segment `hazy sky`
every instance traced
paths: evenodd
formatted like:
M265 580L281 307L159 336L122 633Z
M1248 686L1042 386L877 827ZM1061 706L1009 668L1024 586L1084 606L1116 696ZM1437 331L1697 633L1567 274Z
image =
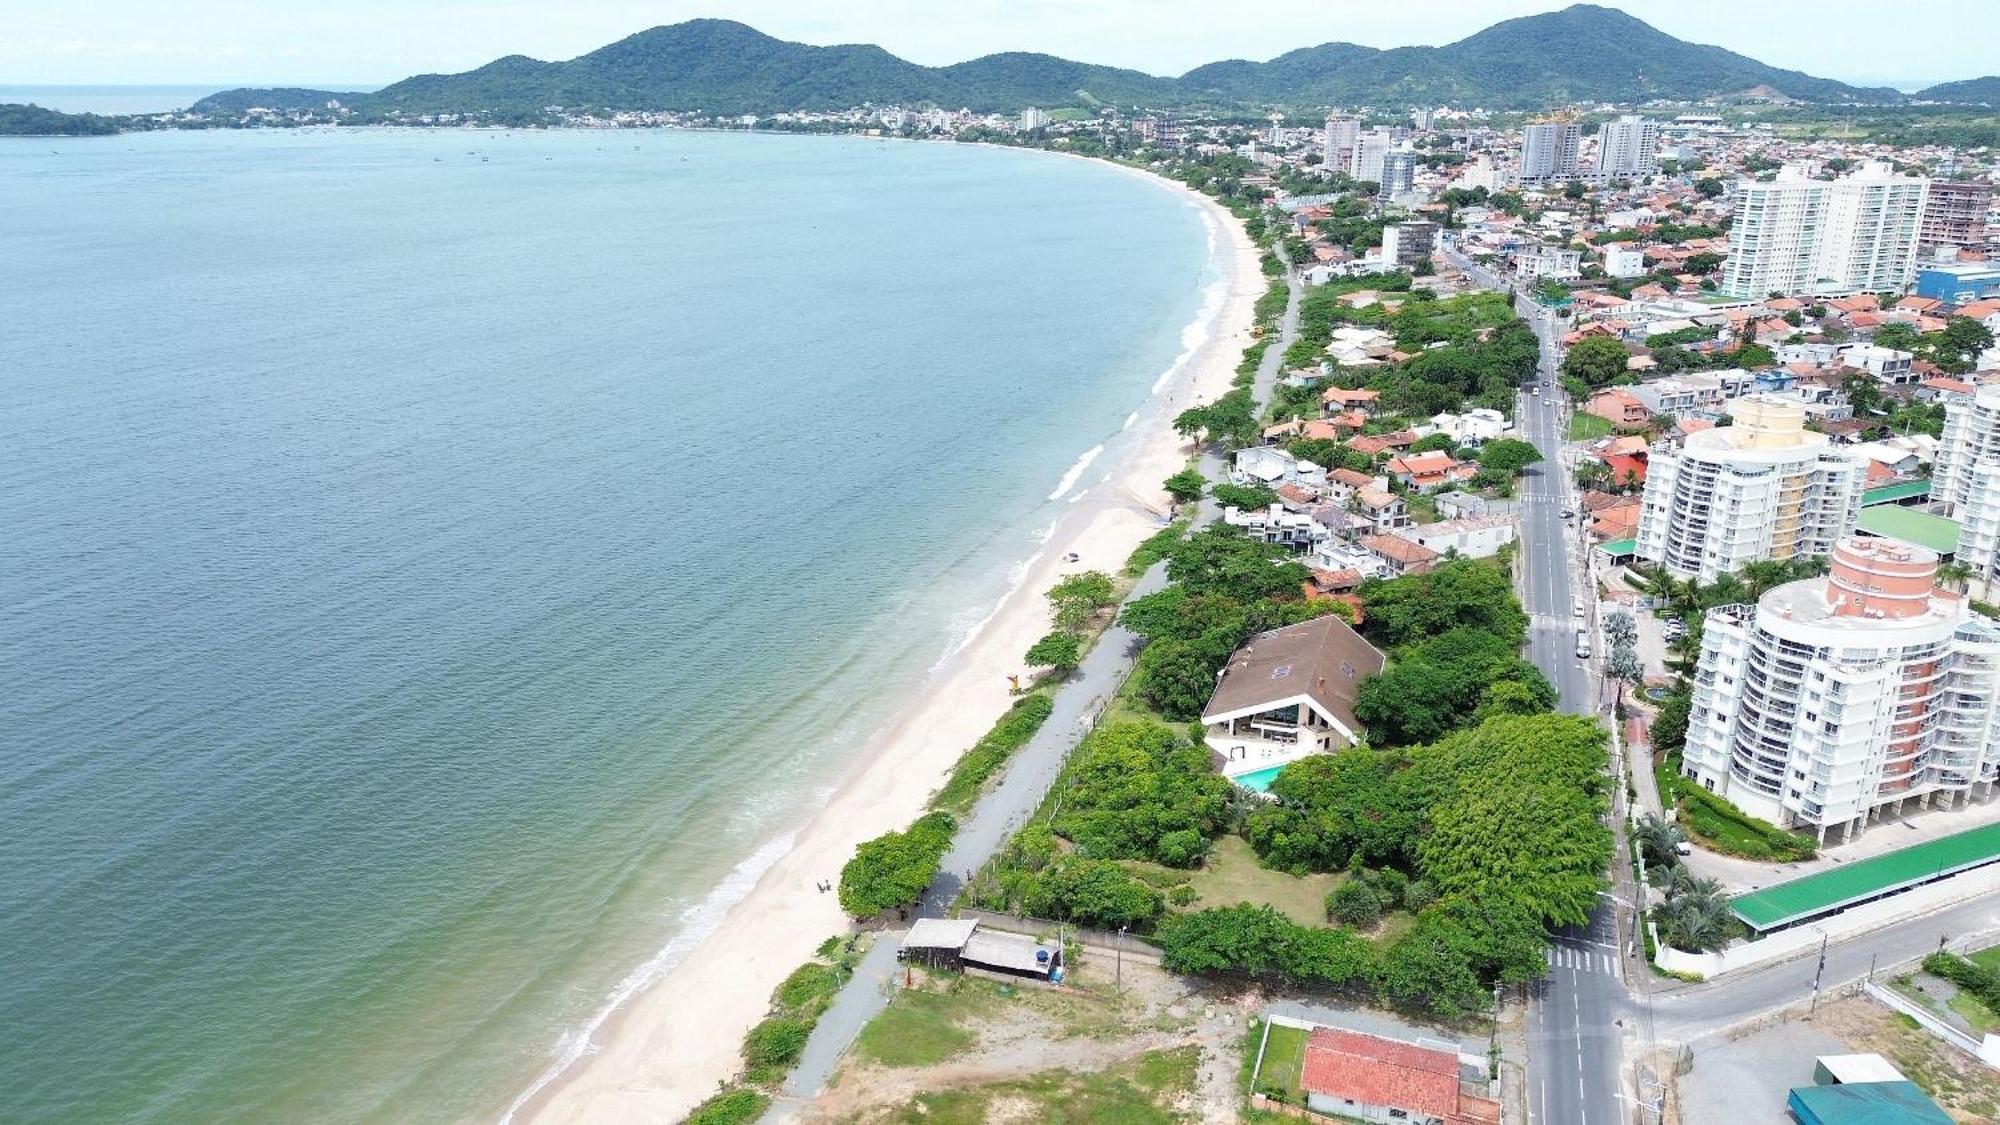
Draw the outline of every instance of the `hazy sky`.
M7 33L0 37L0 84L383 84L414 73L470 69L507 53L562 60L650 26L701 16L735 18L774 35L810 43L873 42L914 61L937 66L1001 50L1031 50L1169 75L1224 57L1263 59L1296 47L1341 40L1380 47L1451 42L1501 19L1562 7L1559 0L1270 0L1245 4L1197 0L653 0L0 0ZM1858 83L1912 86L2000 71L1990 47L2000 36L2000 0L1932 0L1910 5L1871 0L1606 0L1680 38L1720 45L1769 63Z

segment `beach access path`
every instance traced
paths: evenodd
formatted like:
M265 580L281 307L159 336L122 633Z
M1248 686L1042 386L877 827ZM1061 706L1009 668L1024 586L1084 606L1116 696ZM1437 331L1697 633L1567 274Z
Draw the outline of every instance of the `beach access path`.
M1070 752L1095 723L1130 670L1143 642L1139 636L1116 622L1107 628L1076 671L1054 692L1052 712L1035 736L1011 758L998 784L981 798L961 825L937 877L918 904L916 917L943 917L966 884L1035 813L1058 778ZM830 1080L838 1064L869 1021L886 1008L895 988L900 942L893 933L876 940L813 1030L798 1062L763 1119L766 1123L794 1121ZM1277 338L1265 353L1252 389L1259 402L1267 401L1284 351L1296 336L1301 285L1295 274L1288 275L1289 295ZM1151 566L1127 595L1127 601L1154 593L1166 586L1165 562ZM1222 464L1212 451L1203 451L1203 466L1212 480L1223 479L1214 469ZM1203 498L1202 518L1214 518L1213 501Z

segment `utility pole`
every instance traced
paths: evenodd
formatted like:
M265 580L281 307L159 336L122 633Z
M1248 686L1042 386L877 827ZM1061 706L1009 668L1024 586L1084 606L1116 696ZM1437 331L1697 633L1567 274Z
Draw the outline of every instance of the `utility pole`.
M1128 926L1121 926L1117 943L1114 947L1116 982L1115 986L1116 990L1122 993L1122 948Z
M1825 958L1828 941L1828 936L1823 929L1822 934L1822 943L1820 948L1813 986L1812 1000L1809 1006L1809 1017L1815 1012L1821 989L1821 982L1825 965Z

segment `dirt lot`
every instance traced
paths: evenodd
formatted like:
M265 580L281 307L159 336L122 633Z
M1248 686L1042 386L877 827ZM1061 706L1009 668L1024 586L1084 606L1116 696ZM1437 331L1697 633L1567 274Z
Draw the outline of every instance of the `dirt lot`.
M1679 1121L1692 1125L1716 1121L1778 1125L1792 1120L1783 1107L1786 1089L1811 1083L1814 1056L1832 1053L1880 1053L1961 1122L1994 1125L2000 1105L2000 1074L1917 1028L1913 1022L1863 996L1823 1004L1811 1020L1782 1023L1735 1039L1709 1042L1695 1049L1693 1071L1676 1079L1675 1098Z
M1006 985L984 979L920 975L865 1032L852 1058L805 1114L809 1122L993 1122L1230 1122L1237 1117L1239 1053L1255 1000L1210 996L1145 962L1126 961L1122 995L1105 982L1076 990L1024 984Z

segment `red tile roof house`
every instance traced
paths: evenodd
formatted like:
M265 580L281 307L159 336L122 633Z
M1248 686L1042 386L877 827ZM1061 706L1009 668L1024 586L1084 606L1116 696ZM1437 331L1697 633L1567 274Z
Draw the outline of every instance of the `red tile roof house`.
M1381 392L1373 390L1329 387L1321 395L1323 412L1329 416L1349 411L1372 411Z
M1429 492L1453 482L1468 479L1477 474L1476 468L1459 462L1444 452L1434 450L1421 454L1392 457L1386 467L1388 473L1401 483L1420 492Z
M1498 1125L1501 1110L1497 1102L1461 1092L1458 1057L1453 1053L1342 1029L1321 1027L1314 1029L1307 1043L1300 1085L1307 1095L1308 1107L1316 1112L1375 1122L1406 1122L1410 1125Z
M1584 412L1603 418L1620 428L1643 428L1650 424L1651 416L1645 404L1630 392L1615 388L1607 388L1594 393L1583 408Z
M1388 570L1394 575L1419 574L1429 571L1439 558L1438 553L1412 541L1392 535L1378 534L1361 538L1358 545L1383 562Z
M1350 448L1372 457L1387 450L1407 448L1418 440L1416 433L1408 430L1388 434L1363 436L1355 438L1348 443Z

